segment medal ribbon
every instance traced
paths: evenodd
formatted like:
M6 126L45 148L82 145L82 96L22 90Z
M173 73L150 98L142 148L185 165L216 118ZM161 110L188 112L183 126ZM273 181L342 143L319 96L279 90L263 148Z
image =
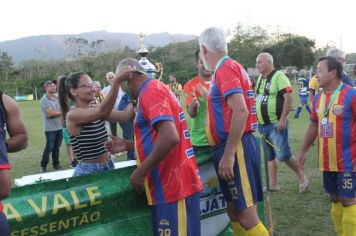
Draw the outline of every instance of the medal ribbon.
M341 89L343 84L344 83L340 83L340 84L336 90L335 89L332 95L331 99L326 110L325 111L326 97L324 90L323 93L324 97L325 95L325 100L323 104L322 103L323 107L322 105L324 112L324 117L328 117L329 112L336 98L336 97Z

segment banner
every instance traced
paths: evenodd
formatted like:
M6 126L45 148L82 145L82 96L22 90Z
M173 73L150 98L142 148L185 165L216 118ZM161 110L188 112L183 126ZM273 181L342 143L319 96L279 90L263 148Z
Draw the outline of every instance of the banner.
M11 236L38 235L152 235L151 220L151 213L144 194L137 194L130 185L130 175L136 167L132 165L127 167L105 172L90 175L38 183L21 187L13 188L10 197L3 201L4 211L9 221ZM198 158L200 174L205 188L201 193L201 198L200 202L202 235L221 235L225 236L232 235L232 231L229 226L229 220L226 213L226 203L221 193L215 171L211 162L211 151L205 151L196 154L203 158ZM263 204L259 214L263 214Z

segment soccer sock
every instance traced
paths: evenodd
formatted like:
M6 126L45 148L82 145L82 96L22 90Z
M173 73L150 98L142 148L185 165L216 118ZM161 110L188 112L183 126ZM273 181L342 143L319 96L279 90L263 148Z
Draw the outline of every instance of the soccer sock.
M246 231L239 223L240 222L235 221L231 221L232 226L233 228L234 236L247 236L247 232Z
M343 228L343 235L348 236L356 236L356 205L350 205L352 206L344 207L343 208L343 214L342 218Z
M300 114L302 110L302 107L298 107L297 111L295 115L295 117L299 117Z
M311 113L311 111L309 105L306 105L306 108L309 113L310 115Z
M336 203L332 202L331 213L333 221L335 228L336 231L338 236L342 236L343 234L343 207L341 203Z
M247 234L245 235L250 236L269 236L269 234L267 230L264 225L260 222L258 223L260 224L258 224L254 227L249 230L247 230Z

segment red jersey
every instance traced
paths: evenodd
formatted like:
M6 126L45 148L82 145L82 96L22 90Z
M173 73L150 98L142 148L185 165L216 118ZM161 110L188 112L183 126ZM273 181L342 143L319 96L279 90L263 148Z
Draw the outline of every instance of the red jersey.
M161 121L170 121L174 122L180 138L180 142L174 147L167 157L156 166L146 178L145 187L148 204L153 205L178 201L202 190L203 186L201 182L193 149L190 141L190 137L184 114L180 105L179 101L166 85L154 79L147 79L140 89L138 106L134 125L135 143L136 152L138 157L137 159L139 164L148 158L155 144L158 134L153 125Z
M344 83L338 92L326 118L324 112L327 108L332 100L332 94L325 94L323 91L317 94L314 99L311 116L311 121L318 123L318 142L319 164L319 169L323 171L348 172L352 172L352 168L356 163L356 90Z
M254 93L250 79L247 73L239 63L226 56L220 60L214 75L207 100L208 115L207 118L207 135L210 145L214 146L227 140L229 133L232 114L226 100L228 96L234 93L239 93L243 94L247 108L249 111L249 115L246 123L244 132L252 132L256 130L257 126L256 109L255 104Z

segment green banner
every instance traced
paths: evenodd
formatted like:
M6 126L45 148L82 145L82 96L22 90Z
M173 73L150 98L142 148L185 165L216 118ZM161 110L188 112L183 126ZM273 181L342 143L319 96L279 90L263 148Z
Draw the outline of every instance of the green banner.
M151 213L144 194L137 194L130 185L130 175L136 166L129 166L123 168L96 174L39 183L18 187L12 189L11 197L4 201L4 211L9 221L11 236L40 235L152 235L151 220ZM211 160L211 152L207 150L197 153L200 173L205 188L200 195L201 221L202 235L221 235L225 236L232 235L232 231L229 227L229 220L226 213L226 204L219 187L217 178ZM260 218L264 218L263 203L259 203L258 206Z
M139 195L132 190L129 178L134 166L91 175L35 184L12 189L11 197L4 201L4 212L7 216L11 232L11 236L22 235L85 235L97 233L99 235L145 235L151 234L151 230L150 211L144 194Z

